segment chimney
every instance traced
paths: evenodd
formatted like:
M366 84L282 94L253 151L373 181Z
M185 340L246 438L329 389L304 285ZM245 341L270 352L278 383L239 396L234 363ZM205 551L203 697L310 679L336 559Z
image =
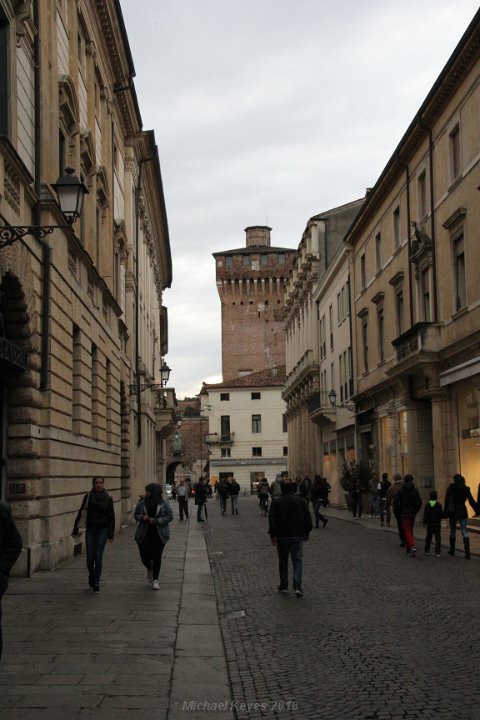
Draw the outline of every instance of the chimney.
M267 226L253 226L245 228L246 236L246 247L259 246L265 246L270 247L270 232L272 228Z

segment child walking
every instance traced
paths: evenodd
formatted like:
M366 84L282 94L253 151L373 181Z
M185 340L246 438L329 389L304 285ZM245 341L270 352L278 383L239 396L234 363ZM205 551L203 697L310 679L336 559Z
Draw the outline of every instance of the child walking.
M440 502L438 502L438 493L433 489L429 494L429 500L426 504L424 509L423 524L427 529L424 553L428 555L433 535L435 538L435 553L436 557L440 557L441 551L441 523L443 516L443 508Z

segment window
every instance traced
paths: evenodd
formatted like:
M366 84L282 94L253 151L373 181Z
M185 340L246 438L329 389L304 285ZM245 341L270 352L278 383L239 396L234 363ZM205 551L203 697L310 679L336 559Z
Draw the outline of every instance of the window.
M376 268L378 272L381 269L382 265L382 260L381 237L381 233L378 233L375 237L375 244L376 264Z
M340 401L343 402L345 398L344 395L344 382L345 378L344 371L344 358L342 353L338 358L339 362L339 370L340 392Z
M393 216L393 225L394 247L395 249L399 247L401 243L401 236L400 213L400 209L397 205L397 207L394 211Z
M220 401L228 401L230 400L230 396L229 393L220 393Z
M362 320L362 324L361 328L362 334L363 363L364 367L364 372L368 372L369 367L368 364L368 320L366 316Z
M243 255L243 266L245 267L249 267L250 263L250 255L246 254L247 255Z
M325 315L323 315L320 320L320 358L323 359L326 357L326 322Z
M231 457L231 448L221 448L221 457L223 458L227 458Z
M227 255L226 257L225 255L225 264L226 268L231 268L232 266L232 261L233 259L231 255Z
M396 294L396 311L397 333L399 337L403 333L404 323L404 304L403 291L399 290Z
M251 392L251 399L254 400L260 400L261 398L261 392Z
M261 415L259 414L256 414L252 415L252 433L261 433Z
M454 240L453 247L454 254L455 292L455 310L457 311L466 306L466 289L465 266L464 243L464 236L462 234Z
M288 448L287 446L283 446L283 457L288 456Z
M266 254L262 254L261 257L261 265L263 266L267 266L268 264L268 255Z
M422 271L421 276L421 286L420 290L421 294L422 316L423 321L427 322L431 322L430 301L430 268L427 268Z
M230 416L226 415L228 416L221 416L221 438L227 440L231 439L230 438Z
M334 363L332 362L330 367L331 375L331 384L330 382L331 388L333 388L335 387L335 370Z
M366 267L365 254L362 254L360 258L360 281L361 289L365 289L366 285Z
M279 253L278 256L278 264L283 266L284 264L285 266L286 257L284 253Z
M288 431L288 424L287 415L284 413L282 416L282 430L284 433Z
M384 314L383 307L377 307L377 322L378 334L379 354L380 362L383 362L385 358L384 349Z
M333 324L333 307L331 304L329 307L329 319L330 341L330 350L334 350L334 345Z
M450 167L450 178L452 182L460 175L461 171L460 134L459 126L458 123L449 135Z
M260 447L252 447L252 456L255 457L262 457L262 448Z
M419 219L424 218L427 213L427 199L426 176L425 171L423 171L419 174L417 185L418 207L418 211Z

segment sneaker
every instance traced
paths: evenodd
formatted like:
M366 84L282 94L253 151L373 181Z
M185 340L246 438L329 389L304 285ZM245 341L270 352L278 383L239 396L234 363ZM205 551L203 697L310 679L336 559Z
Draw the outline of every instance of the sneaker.
M323 527L325 528L326 525L328 521L328 519L324 519L323 522Z
M441 555L440 553L436 553L435 556L436 557L438 558L442 556Z
M302 589L301 588L297 588L295 591L295 595L298 597L303 597L304 595L304 593Z
M411 547L411 551L410 554L412 558L414 558L416 554L416 549L414 546L412 549Z
M153 590L159 590L159 585L158 580L153 580L152 586Z
M278 587L278 592L285 594L289 593L288 592L288 587L279 585L281 586Z
M153 581L153 577L152 570L149 570L147 574L147 582L150 586L151 585Z
M99 585L94 585L93 590L94 594L99 594L100 592Z

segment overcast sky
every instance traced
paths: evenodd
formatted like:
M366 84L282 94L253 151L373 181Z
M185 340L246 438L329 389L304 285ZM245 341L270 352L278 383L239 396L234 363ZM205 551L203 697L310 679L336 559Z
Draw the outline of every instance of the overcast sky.
M245 246L245 227L266 224L272 227L272 245L297 248L309 217L364 196L366 187L372 187L478 8L477 2L462 0L242 0L120 0L136 72L135 84L145 130L155 130L163 178L173 263L173 284L163 297L169 312L169 352L166 358L172 372L169 385L175 387L178 398L199 393L202 382L221 381L221 332L220 303L216 289L213 252Z

